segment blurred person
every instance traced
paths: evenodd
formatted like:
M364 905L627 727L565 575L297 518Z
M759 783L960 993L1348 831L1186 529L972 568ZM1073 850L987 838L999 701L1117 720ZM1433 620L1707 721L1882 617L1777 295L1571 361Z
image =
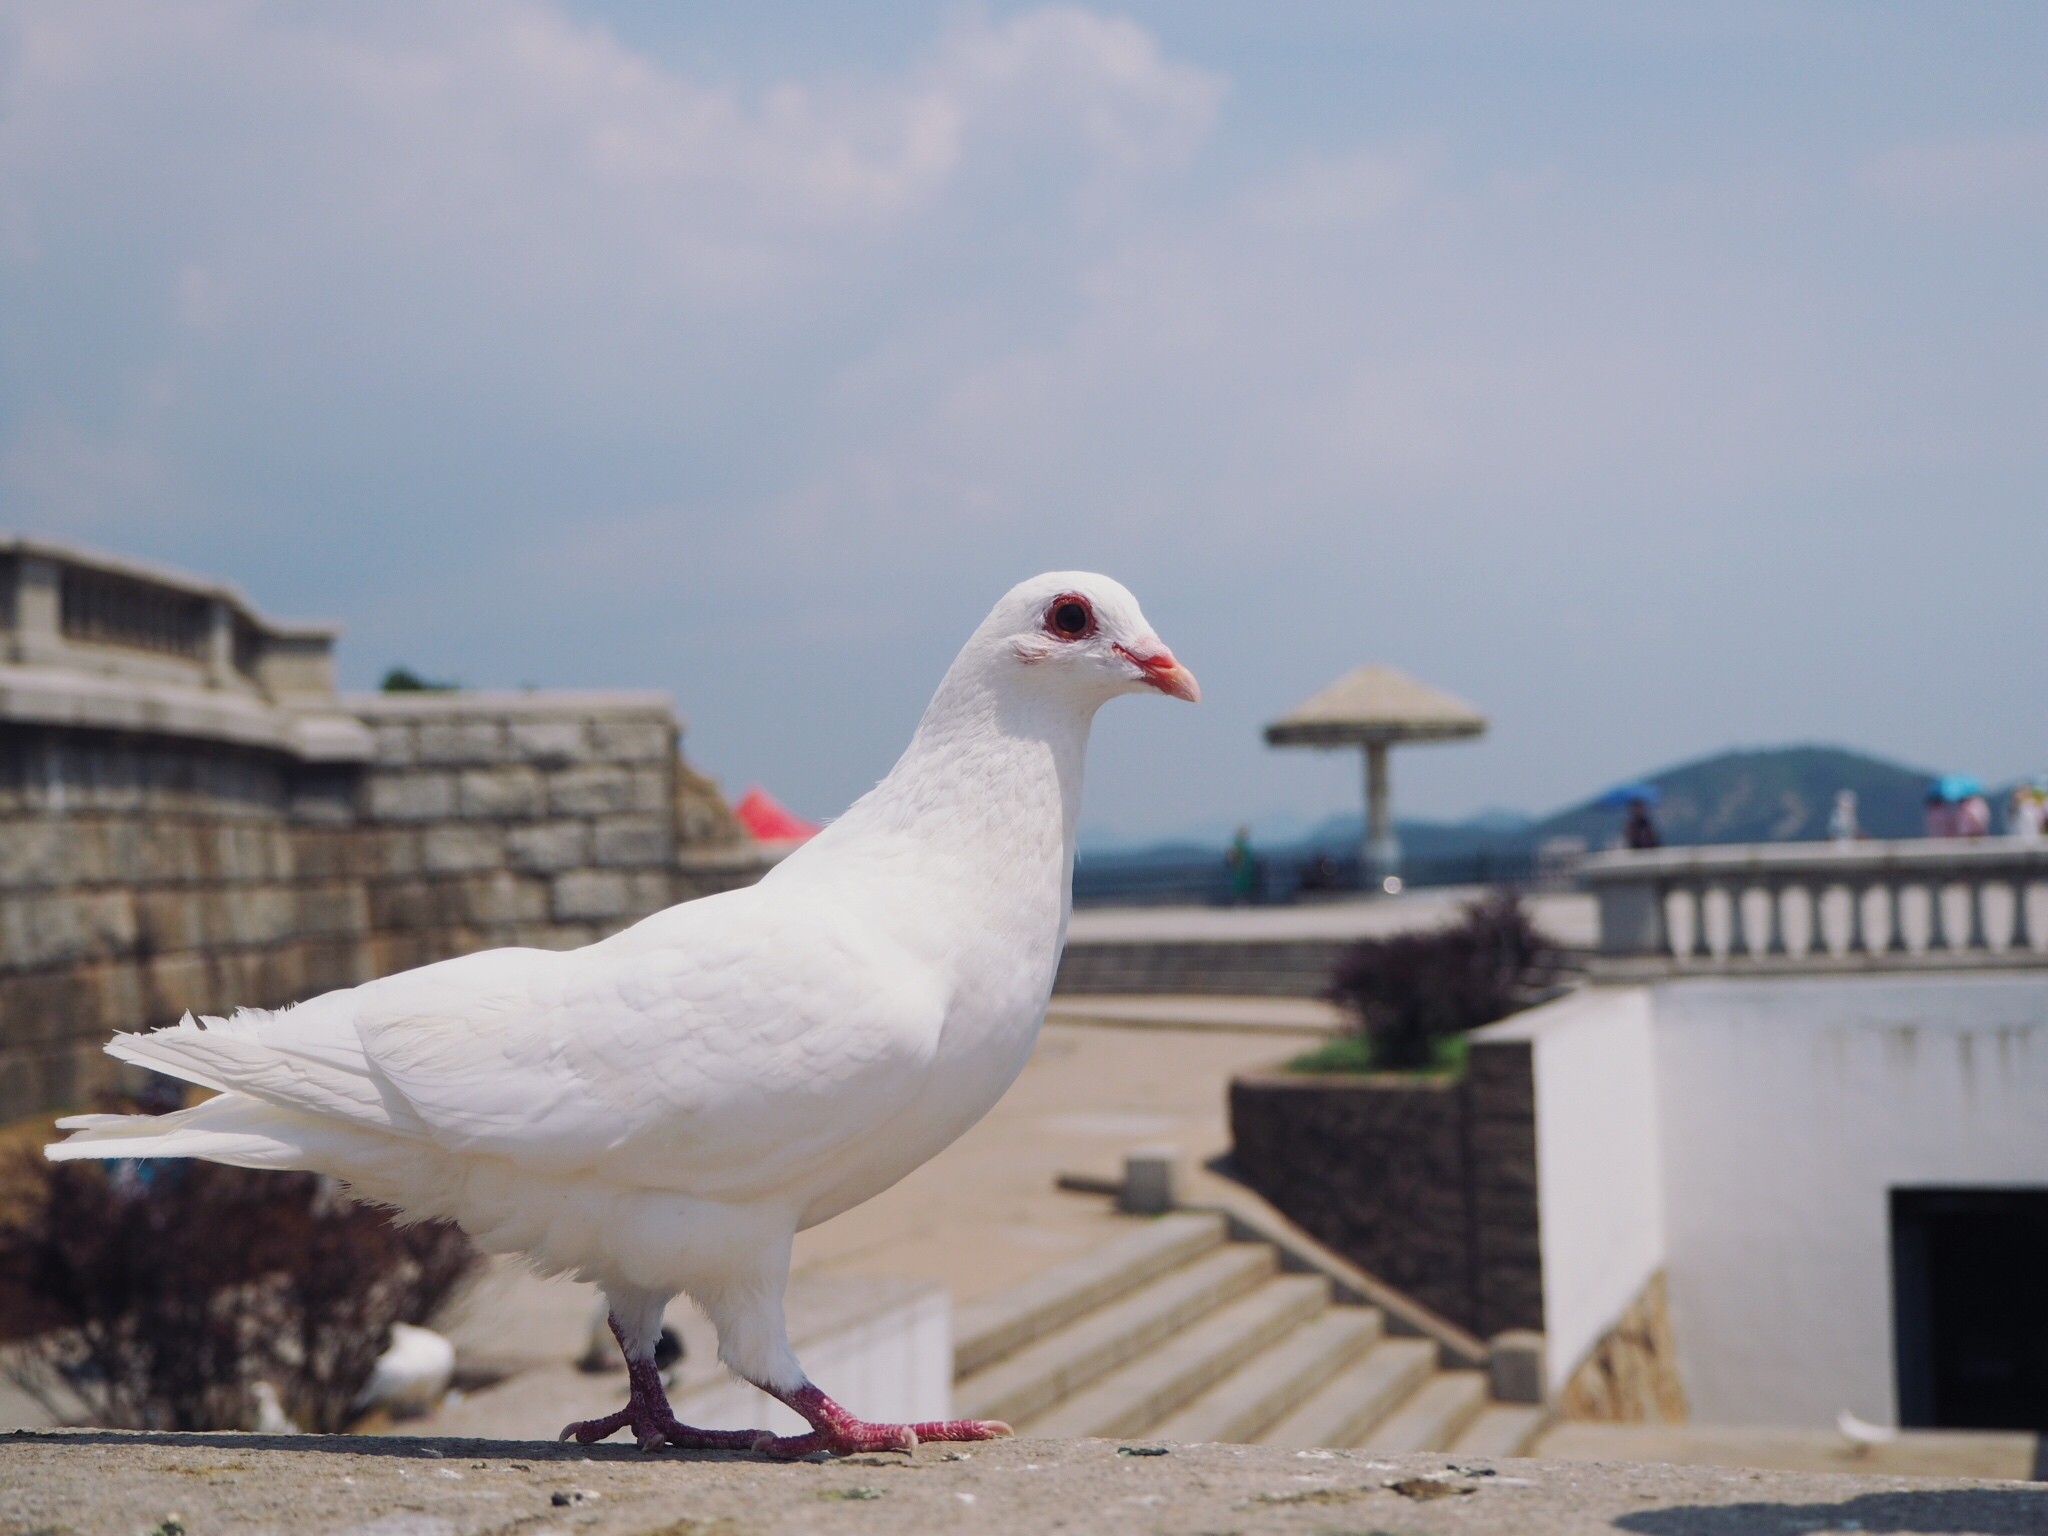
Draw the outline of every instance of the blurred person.
M1251 904L1255 897L1257 878L1257 864L1251 845L1249 826L1239 826L1224 856L1228 871L1230 899L1233 905Z
M1937 785L1927 791L1924 805L1923 828L1924 836L1932 839L1958 836L1956 806L1945 797Z
M1992 819L1989 801L1981 792L1964 797L1954 808L1955 837L1976 838L1989 836Z
M2040 841L2048 824L2048 788L2040 781L2019 784L2013 791L2008 806L2006 827L2008 835L2026 841Z
M1857 794L1853 789L1843 788L1836 793L1829 821L1829 837L1836 842L1854 842L1860 835Z
M1644 799L1632 799L1628 806L1623 829L1624 844L1628 849L1641 850L1655 849L1661 846L1661 839L1648 805Z

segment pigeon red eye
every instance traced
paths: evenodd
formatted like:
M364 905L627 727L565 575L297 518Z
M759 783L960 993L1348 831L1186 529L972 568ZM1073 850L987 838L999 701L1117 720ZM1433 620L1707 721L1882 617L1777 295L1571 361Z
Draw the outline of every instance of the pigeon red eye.
M1093 631L1095 622L1093 612L1085 600L1074 596L1063 596L1054 601L1047 613L1047 628L1061 638L1074 639L1082 638Z

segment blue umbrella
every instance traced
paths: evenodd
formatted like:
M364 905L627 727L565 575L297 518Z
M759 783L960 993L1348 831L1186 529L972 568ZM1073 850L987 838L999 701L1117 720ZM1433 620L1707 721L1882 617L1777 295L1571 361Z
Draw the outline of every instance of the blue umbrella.
M1964 774L1947 774L1936 779L1929 785L1929 794L1947 803L1956 803L1983 793L1981 781L1975 776Z
M1646 805L1655 805L1661 800L1661 792L1656 785L1646 782L1633 782L1617 785L1606 791L1593 802L1595 809L1626 809L1631 803L1640 802Z

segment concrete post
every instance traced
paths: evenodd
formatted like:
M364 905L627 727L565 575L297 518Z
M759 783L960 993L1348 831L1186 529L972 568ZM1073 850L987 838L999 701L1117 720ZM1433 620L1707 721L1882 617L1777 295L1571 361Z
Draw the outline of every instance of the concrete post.
M1663 886L1647 880L1640 882L1604 882L1596 889L1599 917L1600 951L1611 954L1664 956L1671 949L1666 924Z
M1368 890L1378 889L1387 878L1398 875L1400 867L1400 848L1390 809L1389 742L1370 741L1365 744L1366 790L1366 816L1363 855L1364 884Z
M25 555L16 562L17 582L12 605L14 631L12 659L21 664L52 663L62 658L65 648L61 630L61 571L56 562L37 556Z
M1546 1337L1542 1333L1529 1330L1508 1330L1497 1334L1489 1341L1488 1356L1489 1387L1494 1398L1507 1403L1541 1404L1547 1399Z
M216 598L208 606L208 631L205 656L208 686L217 688L231 685L235 679L234 644L234 615L228 604Z
M1118 1201L1120 1209L1130 1214L1151 1215L1163 1214L1174 1209L1177 1203L1176 1176L1179 1158L1177 1149L1170 1146L1152 1146L1133 1150L1125 1159L1125 1175Z

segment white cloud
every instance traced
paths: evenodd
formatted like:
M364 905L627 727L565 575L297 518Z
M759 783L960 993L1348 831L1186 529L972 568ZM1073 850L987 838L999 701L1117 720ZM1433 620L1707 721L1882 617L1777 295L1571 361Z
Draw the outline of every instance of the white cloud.
M1886 204L1921 215L1966 212L2040 216L2048 213L2048 136L2013 135L1961 138L1901 147L1867 159L1857 169L1856 182L1863 191Z
M1400 152L1376 148L1356 150L1337 157L1311 156L1290 167L1255 193L1250 202L1252 215L1283 230L1304 232L1353 226L1384 218L1400 209L1417 194L1427 173L1426 162L1439 158L1418 148Z

